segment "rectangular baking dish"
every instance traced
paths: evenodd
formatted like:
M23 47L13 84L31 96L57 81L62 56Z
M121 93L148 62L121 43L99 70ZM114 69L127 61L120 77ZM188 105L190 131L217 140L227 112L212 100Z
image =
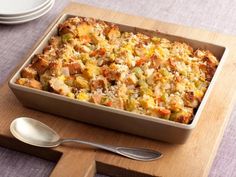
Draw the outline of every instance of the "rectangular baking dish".
M45 91L38 90L15 84L16 79L20 78L20 71L30 63L32 58L35 54L40 53L47 44L49 38L57 33L57 28L58 24L71 17L76 17L73 15L67 14L63 14L55 23L51 29L43 38L24 63L12 77L9 82L9 86L17 98L24 106L38 110L69 118L83 122L100 126L128 133L166 142L181 144L185 142L194 128L195 128L203 110L208 97L212 89L226 57L227 51L226 47L177 36L157 32L119 24L117 24L121 31L141 32L145 34L167 38L172 41L176 41L185 42L195 49L199 48L203 49L207 49L214 53L214 54L220 61L213 78L195 115L193 121L188 125L180 123L144 115L124 111L87 102L83 102L60 95Z

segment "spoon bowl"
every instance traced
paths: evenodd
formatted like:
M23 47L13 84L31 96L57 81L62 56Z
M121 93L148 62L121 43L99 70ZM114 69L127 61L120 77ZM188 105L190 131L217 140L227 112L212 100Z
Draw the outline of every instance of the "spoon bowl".
M41 122L31 118L25 117L21 117L12 121L11 125L10 126L10 130L13 136L19 140L25 143L36 146L41 147L55 147L63 143L72 142L74 142L84 144L105 150L124 156L132 159L144 161L149 161L157 159L163 156L160 152L148 149L139 148L123 147L119 147L108 145L100 144L96 143L73 138L61 139L59 135L52 129L46 125Z
M15 137L19 140L28 144L41 147L55 147L59 145L60 143L60 136L52 129L46 125L41 122L34 119L29 118L25 117L20 117L22 118L18 118L13 121L10 126L10 130L14 137Z

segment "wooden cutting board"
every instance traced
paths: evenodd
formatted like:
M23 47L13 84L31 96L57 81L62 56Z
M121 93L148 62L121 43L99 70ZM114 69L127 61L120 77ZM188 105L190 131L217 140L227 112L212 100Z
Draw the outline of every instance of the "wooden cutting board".
M166 23L141 17L137 17L80 4L72 3L63 11L72 14L93 17L113 22L155 30L170 34L211 42L228 47L229 51L228 57L226 61L215 85L198 124L188 140L186 144L180 145L169 144L143 138L90 125L28 109L21 105L9 89L6 82L0 89L0 115L1 119L0 128L0 145L6 147L25 152L50 160L57 161L57 165L51 173L51 177L92 177L97 172L117 177L128 176L141 176L145 177L154 176L169 176L194 177L207 176L214 158L230 115L232 109L236 85L236 37L229 36L183 26ZM100 150L97 150L80 145L70 144L51 149L38 148L24 144L14 139L9 131L9 126L12 120L20 116L26 116L35 118L47 124L57 131L63 137L76 137L87 140L113 145L143 147L161 151L165 156L158 160L150 162L141 162L132 160Z

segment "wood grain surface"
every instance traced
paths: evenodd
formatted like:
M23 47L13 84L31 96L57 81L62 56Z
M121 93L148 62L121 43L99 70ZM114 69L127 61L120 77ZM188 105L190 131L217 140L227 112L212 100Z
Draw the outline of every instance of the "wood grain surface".
M234 91L236 87L236 55L234 52L236 49L236 38L231 36L222 35L220 34L162 22L140 17L136 17L111 11L80 4L71 3L64 11L65 12L83 16L87 16L118 23L155 30L167 33L186 37L208 42L214 41L214 43L225 46L229 49L229 53L225 63L203 112L197 126L186 143L182 145L174 145L151 140L118 132L105 129L85 124L59 117L28 109L21 105L9 89L6 82L0 89L0 104L1 110L0 114L1 118L0 131L0 145L28 153L58 162L55 168L52 172L51 177L65 176L66 177L87 177L94 176L95 171L113 176L187 176L197 177L202 176L207 176L228 120L233 105L233 101L235 96ZM20 116L25 116L32 117L47 124L57 131L63 137L77 137L83 139L107 144L125 146L131 146L149 148L163 152L164 158L150 162L141 162L132 160L103 151L94 149L81 145L70 144L51 149L36 148L19 142L13 138L9 131L9 126L12 120Z

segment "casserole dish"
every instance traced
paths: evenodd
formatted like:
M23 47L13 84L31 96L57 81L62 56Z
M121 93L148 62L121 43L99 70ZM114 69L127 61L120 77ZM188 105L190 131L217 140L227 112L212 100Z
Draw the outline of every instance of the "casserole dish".
M57 25L63 22L67 19L75 16L64 14L57 22L36 48L20 69L16 73L9 82L10 89L11 88L16 96L25 106L66 117L81 121L117 130L164 141L175 143L181 143L185 142L191 131L196 125L200 117L200 115L215 81L226 54L226 48L224 47L195 40L159 33L158 34L154 31L147 30L123 25L117 24L121 31L138 33L142 33L147 35L156 36L163 38L166 38L171 41L178 41L187 43L196 50L198 48L209 50L219 59L219 64L202 101L196 112L192 121L188 124L184 124L163 119L155 118L145 115L125 111L93 104L88 102L83 102L52 93L34 89L19 85L15 83L18 78L20 78L20 73L26 66L30 64L34 55L41 52L46 45L50 37L57 34Z

